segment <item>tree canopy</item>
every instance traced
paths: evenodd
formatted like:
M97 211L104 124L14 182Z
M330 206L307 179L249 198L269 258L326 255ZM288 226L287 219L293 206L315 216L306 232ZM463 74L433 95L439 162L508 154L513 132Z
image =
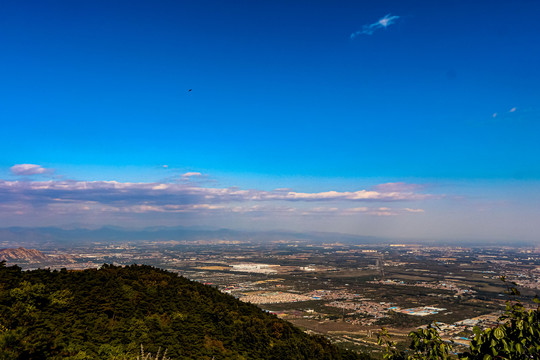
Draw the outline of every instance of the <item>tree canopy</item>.
M148 352L167 351L167 358L174 359L352 359L362 359L360 355L339 348L320 336L311 336L290 324L250 304L244 303L211 287L188 280L173 273L148 266L135 265L124 267L105 265L100 270L69 271L43 270L23 271L17 266L8 267L0 262L0 359L135 359L143 343Z

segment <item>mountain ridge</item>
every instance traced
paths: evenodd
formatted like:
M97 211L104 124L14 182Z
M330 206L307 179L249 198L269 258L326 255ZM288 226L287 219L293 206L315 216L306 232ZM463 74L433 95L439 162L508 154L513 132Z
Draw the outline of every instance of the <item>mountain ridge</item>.
M319 243L331 241L338 241L364 243L377 243L385 239L375 237L335 233L306 232L304 233L278 230L264 231L250 231L221 228L217 229L194 229L187 227L151 227L140 229L130 229L105 226L97 229L85 229L81 228L75 229L65 229L58 227L12 227L0 228L0 241L8 242L16 244L35 244L58 243L63 244L99 241L113 242L118 241L144 241L183 240L187 241L216 239L220 240L234 238L235 240L254 241L290 240L307 241Z
M208 240L233 240L256 242L275 241L280 240L301 241L315 243L341 242L348 244L384 244L395 243L418 244L455 245L478 246L494 246L500 244L490 239L447 239L443 240L398 238L390 238L333 232L310 231L300 232L281 230L240 230L224 228L171 226L156 226L134 229L115 226L105 226L98 228L77 228L70 226L66 228L50 226L46 227L27 227L16 226L0 228L0 246L8 246L15 247L22 246L43 248L52 245L72 245L96 242L156 241L165 241L174 240L185 241ZM510 238L506 245L519 246L530 246L535 244Z

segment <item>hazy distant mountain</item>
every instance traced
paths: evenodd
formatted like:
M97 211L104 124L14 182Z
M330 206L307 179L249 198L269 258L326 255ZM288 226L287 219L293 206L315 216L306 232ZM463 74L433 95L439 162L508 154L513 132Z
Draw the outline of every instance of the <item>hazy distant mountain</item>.
M227 229L213 229L178 227L152 227L141 229L129 229L107 226L97 229L73 228L66 229L55 227L40 227L34 228L18 227L0 228L0 243L4 243L29 246L40 245L37 247L60 245L71 245L92 242L152 241L167 241L171 240L182 241L209 240L230 240L263 242L267 241L286 240L302 241L318 243L327 242L370 243L377 243L385 240L380 238L334 233L322 233L318 232L308 233L301 233L282 231L243 231Z
M7 247L17 247L21 246L41 248L49 247L54 248L58 247L97 242L101 243L106 242L110 243L132 241L166 241L227 240L258 242L279 241L277 240L299 241L313 243L333 243L337 242L351 244L421 243L425 244L479 246L493 246L501 244L489 239L441 239L437 240L429 239L401 239L326 232L297 232L280 230L270 231L248 231L205 227L157 226L140 229L130 229L113 226L106 226L94 229L72 226L66 227L16 227L0 228L0 246ZM529 246L534 244L510 238L507 243L516 246Z

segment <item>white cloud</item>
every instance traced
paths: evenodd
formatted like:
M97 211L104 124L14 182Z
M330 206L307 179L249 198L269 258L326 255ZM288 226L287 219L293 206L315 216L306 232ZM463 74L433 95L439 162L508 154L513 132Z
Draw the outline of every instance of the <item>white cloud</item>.
M326 207L316 207L314 208L307 209L302 212L302 215L307 215L318 216L322 214L328 216L362 216L366 215L377 216L395 216L406 213L421 213L425 211L422 209L401 208L379 207L358 207L348 208Z
M269 191L253 189L202 187L191 182L181 183L137 183L110 181L86 181L64 180L30 181L8 181L0 179L0 204L9 205L13 212L33 209L37 212L51 216L76 212L139 214L144 213L198 213L202 214L215 213L249 213L255 216L262 214L295 214L324 216L330 214L335 216L361 214L384 216L406 213L423 212L419 209L380 207L359 207L345 208L345 203L393 203L403 201L418 201L442 197L435 195L415 192L422 186L400 183L382 184L373 188L379 190L337 191L333 190L313 193L278 190ZM316 207L306 209L303 203L317 203Z
M390 201L413 200L421 200L433 197L433 195L416 193L409 191L404 192L398 191L388 192L365 190L361 190L353 192L344 192L330 191L315 193L305 193L289 191L290 192L269 192L259 191L252 194L251 200L261 201L268 200L304 201L327 201L338 200L361 201Z
M355 202L370 201L392 202L399 201L416 201L441 197L436 195L416 192L412 190L421 186L399 183L383 184L373 188L382 190L336 191L332 190L323 192L310 193L290 191L245 190L236 188L219 188L203 187L192 184L178 183L137 183L110 181L86 181L64 180L30 181L10 181L0 180L0 194L25 194L27 199L31 196L37 196L43 199L85 200L103 202L151 201L155 203L179 203L214 203L250 201L295 201L304 202L351 201Z
M16 175L31 175L42 174L47 173L52 171L49 169L43 168L42 166L34 164L16 164L10 168L11 172Z
M415 213L421 213L426 212L422 209L418 209L406 208L404 210L408 212Z
M207 175L203 174L199 172L187 172L180 175L180 181L187 183L196 181L198 182L207 180Z
M159 184L154 186L153 185L152 190L166 190L168 188L167 184Z
M368 215L383 216L394 216L399 214L400 210L398 209L393 209L386 207L371 208L367 207L358 207L354 208L348 208L343 210L341 214L347 215L364 214Z
M400 16L388 14L374 23L370 24L363 25L362 30L356 31L349 36L353 39L360 35L372 35L376 30L388 27L390 25L394 24L396 20L400 18Z
M200 177L203 175L199 172L187 172L181 175L183 179L184 178L196 177Z

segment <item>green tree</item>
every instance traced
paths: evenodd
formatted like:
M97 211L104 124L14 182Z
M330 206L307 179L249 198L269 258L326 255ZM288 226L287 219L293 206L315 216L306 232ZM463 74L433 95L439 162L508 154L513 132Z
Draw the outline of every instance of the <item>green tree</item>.
M513 304L507 303L505 314L498 319L503 323L494 328L481 331L477 326L473 330L475 334L474 338L471 342L469 351L460 355L460 359L470 360L515 359L536 359L540 358L540 319L539 314L540 306L533 310L527 310L519 301ZM536 304L540 304L540 300L536 296L534 300Z
M384 356L383 354L384 359L395 360L404 360L431 359L444 360L449 359L453 351L451 344L444 342L441 338L436 324L430 324L425 328L421 328L408 334L411 339L408 352L400 351L396 348L396 343L391 341L390 335L384 327L378 335L378 344L383 345L386 349Z
M358 360L366 357L337 347L323 337L311 336L273 315L264 312L255 305L244 303L211 287L194 282L170 272L146 266L135 265L123 267L105 265L100 270L90 269L75 272L42 270L23 271L18 267L7 267L0 261L0 360L29 359L78 359L117 360L134 359L141 343L148 344L139 358L163 359L169 357L176 360L199 359L231 360L252 359Z

